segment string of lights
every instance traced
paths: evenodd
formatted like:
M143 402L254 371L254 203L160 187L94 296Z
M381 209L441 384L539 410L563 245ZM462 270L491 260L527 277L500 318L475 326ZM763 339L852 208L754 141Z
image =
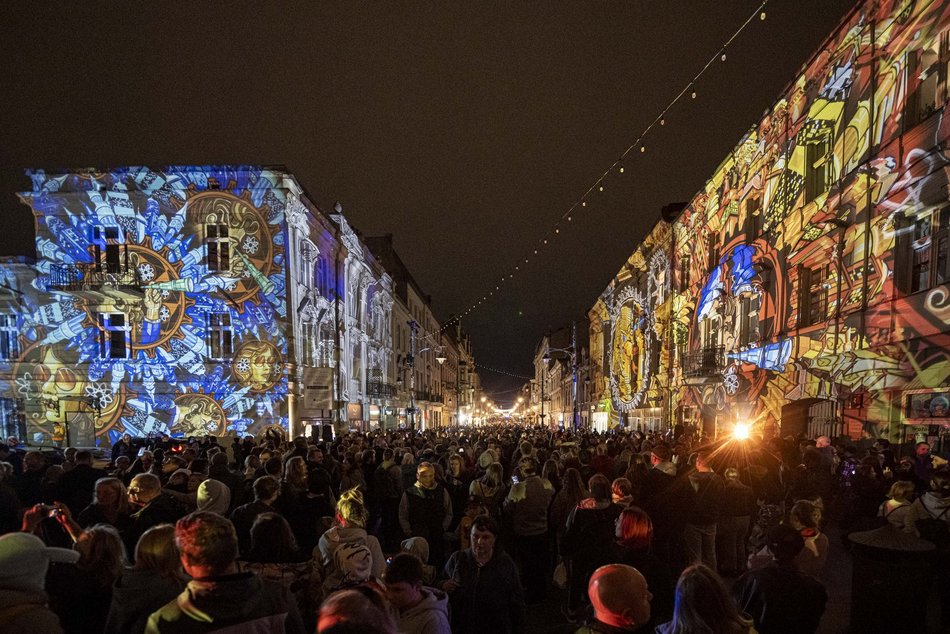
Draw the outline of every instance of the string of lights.
M475 363L474 366L479 369L516 378L528 380L535 378L530 376L521 375L483 365L484 364Z
M553 239L561 233L562 224L573 223L576 215L588 207L588 201L595 193L604 192L606 179L613 173L625 174L625 160L638 149L641 155L647 151L646 138L655 128L665 126L667 114L688 94L692 101L698 98L697 85L702 77L717 60L725 62L727 58L727 50L734 41L757 17L763 22L766 18L765 8L770 0L762 0L759 6L717 50L692 78L639 134L633 142L592 183L579 199L569 206L550 230L539 238L529 252L521 258L484 293L472 301L461 311L444 323L438 331L441 332L480 306L502 290L502 285L507 281L513 279L522 266L529 264L533 256L537 256Z

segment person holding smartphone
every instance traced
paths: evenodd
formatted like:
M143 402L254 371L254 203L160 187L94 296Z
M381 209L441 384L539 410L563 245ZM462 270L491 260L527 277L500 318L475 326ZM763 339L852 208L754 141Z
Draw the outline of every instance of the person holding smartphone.
M518 470L512 478L512 485L504 505L507 512L511 514L514 537L515 551L519 556L522 573L525 584L525 598L527 603L540 603L545 599L549 576L550 558L548 539L548 510L554 494L554 489L551 483L537 475L537 464L533 457L525 456L519 462Z

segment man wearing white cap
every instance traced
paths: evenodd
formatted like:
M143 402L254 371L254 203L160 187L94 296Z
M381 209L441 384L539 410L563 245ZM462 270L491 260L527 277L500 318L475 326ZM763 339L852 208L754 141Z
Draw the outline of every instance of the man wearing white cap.
M15 532L0 536L0 626L5 631L27 634L59 633L63 631L58 618L47 606L48 597L45 591L45 578L50 562L75 564L79 558L79 552L60 548L47 547L41 539L29 533Z

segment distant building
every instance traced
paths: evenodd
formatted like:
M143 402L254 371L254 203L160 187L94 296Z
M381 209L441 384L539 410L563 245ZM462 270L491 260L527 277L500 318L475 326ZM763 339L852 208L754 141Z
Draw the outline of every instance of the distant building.
M681 213L668 213L643 240L589 312L591 324L591 384L598 399L594 412L617 424L652 429L680 424L714 434L728 432L736 422L751 422L765 435L842 435L941 440L950 423L950 209L945 108L948 92L950 3L866 2L849 14L760 121L749 130Z

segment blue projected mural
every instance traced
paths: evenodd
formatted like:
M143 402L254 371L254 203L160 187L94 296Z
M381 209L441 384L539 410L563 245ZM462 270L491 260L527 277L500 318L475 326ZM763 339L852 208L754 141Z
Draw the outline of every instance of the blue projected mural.
M147 168L54 175L32 171L33 193L21 196L37 215L37 275L34 284L41 300L33 314L19 316L24 349L18 360L16 397L39 404L26 417L31 442L61 442L77 421L94 421L94 436L159 433L178 435L257 433L272 423L286 427L287 379L282 367L288 348L283 324L286 317L284 191L279 187L281 172L249 167L171 167L160 173Z

